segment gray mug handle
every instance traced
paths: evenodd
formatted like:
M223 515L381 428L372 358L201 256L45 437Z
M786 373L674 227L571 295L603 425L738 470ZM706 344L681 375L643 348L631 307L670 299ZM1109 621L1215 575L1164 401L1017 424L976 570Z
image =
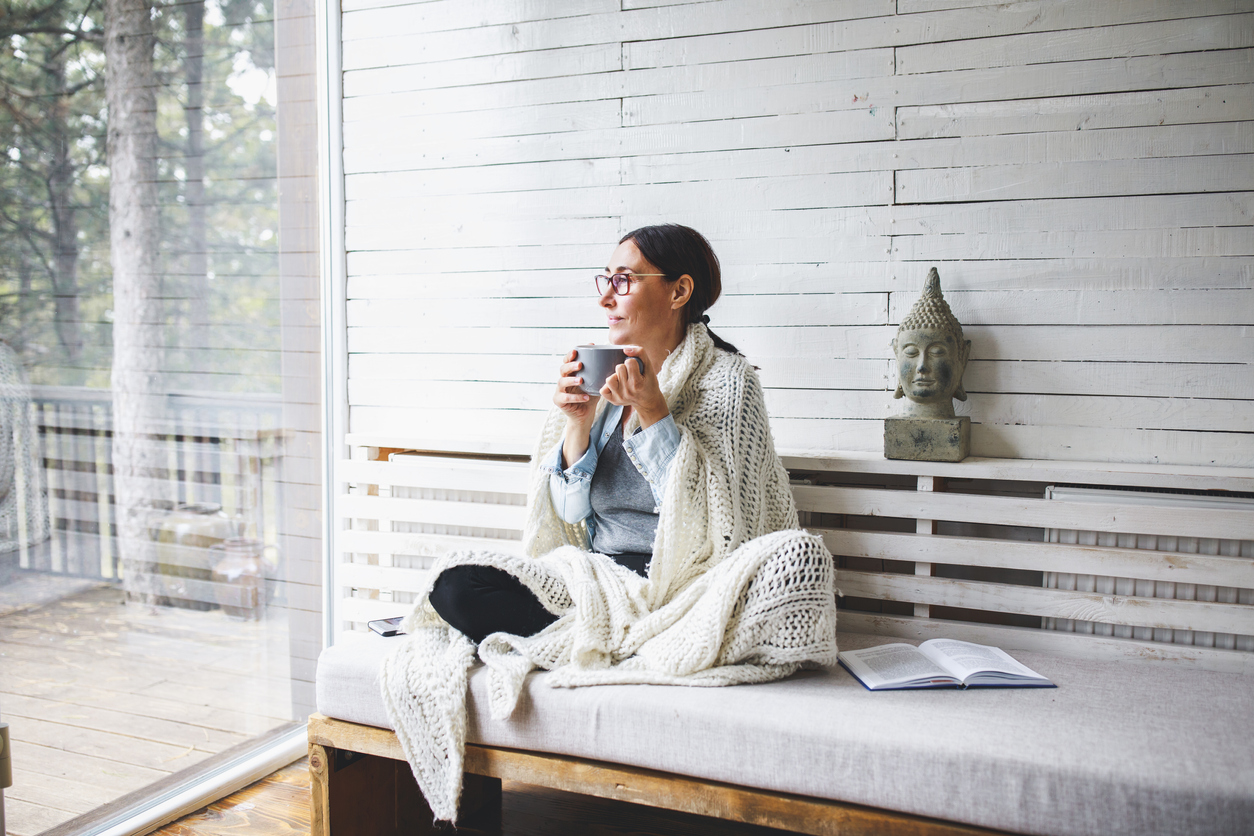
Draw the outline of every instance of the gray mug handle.
M628 360L636 360L638 364L639 372L643 376L645 372L645 365L642 358L637 356L630 356L625 359Z

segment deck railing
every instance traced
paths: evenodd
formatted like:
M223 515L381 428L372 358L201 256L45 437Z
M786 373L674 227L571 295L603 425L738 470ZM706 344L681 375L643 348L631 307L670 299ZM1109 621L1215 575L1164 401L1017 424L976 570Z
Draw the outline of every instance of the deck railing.
M224 530L258 542L271 576L277 565L278 520L282 503L282 405L277 396L181 392L167 394L162 429L149 435L148 441L165 449L167 467L154 475L165 483L156 492L168 498L154 508L149 524L154 536L160 539L164 517L179 514L181 505L221 506L211 533L216 540ZM51 531L48 541L22 547L18 563L23 569L111 581L122 580L123 564L118 546L116 503L113 486L111 391L76 387L33 386L31 407L37 432ZM161 571L191 579L173 594L191 603L211 595L212 588L196 580L207 580L212 558L204 540L172 559L182 567L161 567Z

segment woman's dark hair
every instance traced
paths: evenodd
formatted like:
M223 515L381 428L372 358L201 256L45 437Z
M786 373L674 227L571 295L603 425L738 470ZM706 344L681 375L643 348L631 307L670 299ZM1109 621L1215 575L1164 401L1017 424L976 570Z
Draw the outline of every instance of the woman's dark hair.
M663 274L667 281L674 282L686 273L693 279L693 291L685 308L688 323L704 322L716 347L732 353L739 353L735 347L709 330L709 317L704 314L715 302L721 294L721 271L719 261L707 239L694 229L678 224L663 224L639 228L622 237L619 244L629 240L634 242L642 255Z

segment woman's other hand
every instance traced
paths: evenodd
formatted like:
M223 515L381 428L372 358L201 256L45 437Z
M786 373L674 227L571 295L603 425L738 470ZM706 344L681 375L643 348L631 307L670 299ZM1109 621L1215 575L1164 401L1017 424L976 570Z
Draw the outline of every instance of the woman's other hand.
M582 379L578 373L584 365L576 359L576 350L571 350L559 368L559 379L553 400L567 418L563 444L564 467L569 467L581 458L588 448L588 433L595 415L597 396L590 396L580 390L579 386Z
M663 395L654 369L646 361L644 371L640 372L640 364L630 360L617 366L614 374L608 377L600 392L610 403L630 407L638 413L642 429L664 419L669 413L669 408ZM638 357L644 361L643 350L637 346L623 346L624 352L630 357Z
M583 363L575 359L577 351L573 350L566 355L564 362L559 366L559 379L553 401L567 417L568 421L588 425L595 413L597 395L589 396L580 389L582 378L578 373L583 369Z

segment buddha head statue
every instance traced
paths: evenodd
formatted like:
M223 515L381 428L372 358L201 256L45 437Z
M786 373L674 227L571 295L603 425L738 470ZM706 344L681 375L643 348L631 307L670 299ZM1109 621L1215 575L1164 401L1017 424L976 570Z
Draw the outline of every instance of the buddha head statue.
M970 341L964 339L962 329L943 297L937 270L933 267L929 272L922 295L902 322L892 343L896 364L898 384L893 398L907 398L903 415L919 418L955 418L952 398L964 401L968 398L962 386L962 378L969 355Z

